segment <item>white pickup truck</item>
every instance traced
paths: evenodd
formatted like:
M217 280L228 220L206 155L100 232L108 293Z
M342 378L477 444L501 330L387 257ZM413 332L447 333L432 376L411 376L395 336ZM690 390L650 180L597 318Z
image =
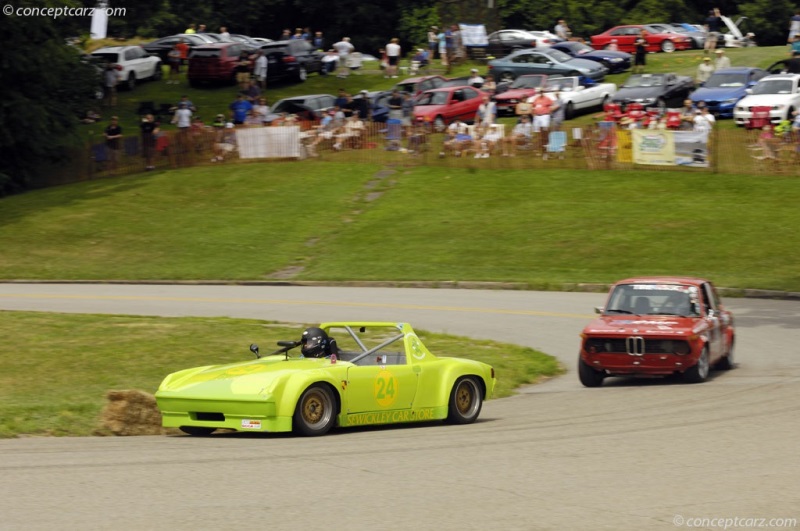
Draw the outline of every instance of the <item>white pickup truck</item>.
M548 79L543 90L553 98L556 92L561 103L565 108L565 119L572 119L578 112L598 108L602 109L606 102L610 102L612 97L617 92L617 86L612 83L601 83L591 82L582 86L580 77L565 77Z
M759 107L766 107L770 109L770 120L774 125L783 120L792 120L794 111L800 109L800 74L790 74L776 74L763 77L758 81L756 85L746 91L748 95L741 99L734 108L734 118L736 125L741 126L747 125L752 117L754 108Z

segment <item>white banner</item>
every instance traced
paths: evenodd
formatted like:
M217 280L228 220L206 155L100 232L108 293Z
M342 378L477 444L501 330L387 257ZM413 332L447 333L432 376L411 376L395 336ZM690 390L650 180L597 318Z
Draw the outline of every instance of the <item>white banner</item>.
M301 157L300 134L300 128L296 126L277 126L275 127L267 127L241 128L236 130L237 143L240 158L297 158Z
M485 25L481 24L459 24L462 38L462 43L466 46L488 46L488 40Z

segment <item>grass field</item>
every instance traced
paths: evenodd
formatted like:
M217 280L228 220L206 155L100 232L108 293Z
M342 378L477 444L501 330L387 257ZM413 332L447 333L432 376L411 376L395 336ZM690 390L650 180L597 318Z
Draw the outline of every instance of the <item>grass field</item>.
M254 359L247 347L254 342L259 343L264 352L271 351L277 340L299 338L303 327L244 319L172 318L54 314L26 312L0 312L4 332L3 353L0 357L0 438L27 435L83 436L109 433L99 422L107 390L139 389L153 394L166 374L185 368ZM423 332L418 330L419 336L435 355L479 359L494 366L498 376L496 397L509 396L517 386L564 372L554 358L524 347Z

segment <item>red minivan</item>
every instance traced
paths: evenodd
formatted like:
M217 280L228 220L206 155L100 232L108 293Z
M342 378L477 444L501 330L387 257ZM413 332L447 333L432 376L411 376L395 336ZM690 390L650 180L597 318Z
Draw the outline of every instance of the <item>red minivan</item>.
M215 82L236 83L236 68L242 51L252 54L253 50L240 43L222 43L208 44L194 47L191 51L188 60L187 78L191 86L195 86L205 83ZM252 71L252 61L250 67Z

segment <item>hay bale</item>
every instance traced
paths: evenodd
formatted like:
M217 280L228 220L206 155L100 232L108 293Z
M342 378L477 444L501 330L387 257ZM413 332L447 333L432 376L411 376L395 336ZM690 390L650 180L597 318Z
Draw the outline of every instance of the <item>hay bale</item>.
M157 407L155 397L148 393L138 390L110 390L106 395L108 402L101 415L103 426L116 435L124 436L139 435L156 435L168 433L161 425L162 420L160 412Z

